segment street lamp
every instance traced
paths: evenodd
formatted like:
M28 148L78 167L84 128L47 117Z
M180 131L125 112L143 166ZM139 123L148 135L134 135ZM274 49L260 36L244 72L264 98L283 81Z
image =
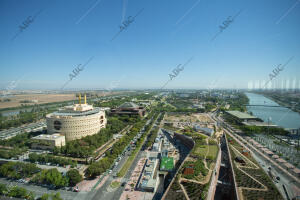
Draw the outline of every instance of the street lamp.
M270 126L270 122L272 119L270 116L268 119L268 136L270 134L269 131Z

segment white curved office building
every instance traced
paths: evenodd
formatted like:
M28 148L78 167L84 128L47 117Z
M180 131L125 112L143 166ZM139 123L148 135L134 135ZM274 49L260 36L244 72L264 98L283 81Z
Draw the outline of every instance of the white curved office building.
M82 138L89 135L93 135L99 132L101 128L105 128L106 126L107 120L105 116L105 111L101 110L100 108L96 107L95 108L91 105L86 104L86 96L85 99L85 103L81 105L81 99L79 95L79 104L75 104L71 106L66 106L58 111L47 115L46 117L47 125L47 130L48 134L58 133L65 136L67 142L69 141Z

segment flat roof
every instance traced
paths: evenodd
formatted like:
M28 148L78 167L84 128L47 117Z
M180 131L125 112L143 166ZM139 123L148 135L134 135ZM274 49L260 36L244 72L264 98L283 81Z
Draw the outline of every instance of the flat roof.
M280 158L279 158L276 160L280 163L286 163L286 161Z
M98 107L94 107L92 110L84 111L72 111L72 112L67 110L63 110L55 112L52 113L48 115L49 117L56 116L70 116L74 117L81 116L85 116L95 114L100 112L104 112Z
M294 173L299 174L300 174L300 169L296 168L294 168L293 171Z
M253 126L268 127L279 127L276 125L264 122L253 121L249 121L247 122L241 122L245 125L251 126L255 125Z
M295 166L289 163L284 163L284 166L290 169L294 169L295 167Z
M242 112L238 111L225 111L228 113L231 115L232 115L240 119L258 119L258 118L247 113Z
M162 157L160 165L160 170L166 170L168 171L173 169L174 165L174 161L173 157Z
M66 137L65 136L57 134L51 134L53 135L47 134L43 134L33 137L32 138L32 139L47 140L55 140L62 137Z

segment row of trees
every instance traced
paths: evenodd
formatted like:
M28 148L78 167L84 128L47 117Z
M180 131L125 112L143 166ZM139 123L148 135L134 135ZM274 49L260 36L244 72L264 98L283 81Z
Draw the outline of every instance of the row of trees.
M0 198L1 196L1 195L9 197L22 198L22 199L33 200L35 199L35 196L33 192L29 192L24 188L23 188L16 186L12 186L8 187L8 186L4 184L0 184Z
M40 154L32 153L30 154L29 155L29 161L33 163L37 162L42 163L48 163L55 164L59 164L60 166L71 165L71 167L74 167L78 164L70 159L58 157L52 155L46 154Z
M157 138L158 132L159 127L154 128L156 129L151 130L151 131L147 138L147 142L145 143L145 147L147 148L153 145L153 144L154 143L156 136ZM157 120L158 123L163 119L164 115L164 113L162 113Z
M0 130L7 129L13 127L17 127L23 124L31 123L36 121L46 116L47 111L36 112L32 110L32 111L27 112L25 111L20 111L20 113L14 116L0 116L0 122L1 120L0 126Z
M19 134L9 139L5 140L0 140L0 145L9 147L18 148L30 148L31 146L32 141L30 139L33 137L38 135L42 133L42 132L38 131L40 132L29 133L25 133Z
M24 152L28 150L27 149L15 148L13 149L4 149L0 150L0 158L9 159L15 157L17 157Z
M153 145L154 142L156 137L157 137L158 131L158 127L152 130L151 131L147 139L147 143L146 141L145 146L147 148Z
M31 177L34 174L40 171L40 167L39 169L35 164L30 163L14 162L7 162L0 167L0 176L9 178L18 179Z
M3 149L0 150L0 158L2 158L9 159L13 157L17 157L28 150L31 146L32 142L31 138L42 133L42 132L33 132L31 133L27 133L19 134L9 139L5 140L0 140L0 146L3 146Z
M118 97L120 98L116 98L109 101L99 101L94 103L94 106L97 107L106 107L115 108L126 102L131 100L132 97L128 97L122 98L124 97Z
M125 148L136 135L145 124L147 120L153 117L154 113L155 112L150 112L147 117L142 120L135 123L125 138L125 136L120 139L113 145L111 150L107 152L105 157L99 161L91 164L87 169L86 171L86 175L93 178L101 174L110 168L116 158L123 152ZM146 127L149 131L149 126Z
M10 178L16 179L27 178L32 177L35 173L36 175L32 180L32 182L42 184L46 184L53 185L56 187L61 187L69 185L72 186L76 185L76 184L82 180L82 175L77 171L79 170L73 169L69 170L66 174L66 176L64 176L55 168L50 169L46 170L42 170L32 163L13 162L9 162L4 164L0 167L0 176Z
M273 135L286 135L290 133L282 128L276 127L264 127L252 126L240 125L239 128L241 130L246 134L250 135L253 134L265 133L265 134L269 133Z
M33 178L32 181L33 182L37 184L45 184L54 186L55 188L59 188L67 186L74 186L83 179L80 173L76 169L72 169L67 172L66 176L62 175L56 168L51 168L53 169L44 169Z
M113 135L113 134L117 133L123 129L128 125L133 123L136 121L140 120L140 119L133 117L125 116L121 116L123 117L110 117L107 124L106 128L100 130L99 133L91 136L87 136L81 139L68 142L67 142L66 146L64 146L60 148L55 148L53 152L56 155L62 155L80 158L86 158L92 156L93 156L95 150L104 144L111 139L112 139Z
M18 198L29 200L34 200L35 198L35 194L32 192L27 191L26 189L21 187L15 186L8 186L4 184L0 184L0 197L2 196ZM52 194L46 194L48 193L44 194L40 197L36 199L40 200L64 200L60 197L60 193Z

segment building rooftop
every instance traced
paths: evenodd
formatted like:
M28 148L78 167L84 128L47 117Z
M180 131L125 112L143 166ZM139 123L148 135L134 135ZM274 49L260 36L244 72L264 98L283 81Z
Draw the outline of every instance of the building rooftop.
M174 161L173 157L162 157L160 165L160 170L170 171L171 170L174 168Z
M204 127L202 127L198 125L197 125L193 127L197 130L200 130L211 135L214 133L214 130L210 128Z
M294 168L293 171L294 173L299 174L300 174L300 169L298 168Z
M48 134L43 134L36 136L31 139L47 140L55 140L62 137L66 137L65 136L58 134L50 134L52 135Z
M276 160L278 161L276 162L282 163L286 163L286 161L280 158Z
M295 166L289 163L284 163L284 166L289 169L294 169L295 167Z
M140 107L138 105L132 102L127 102L123 103L123 104L118 107L120 108L133 108L137 109Z
M62 109L56 112L50 113L52 114L46 115L49 117L56 116L60 117L60 116L64 117L63 116L67 117L68 116L76 117L83 116L91 115L96 113L103 112L100 108L96 107L91 110L79 111L74 111L73 109L73 111L69 109Z
M258 118L247 113L242 112L238 111L226 111L227 113L236 117L240 119L258 119Z

